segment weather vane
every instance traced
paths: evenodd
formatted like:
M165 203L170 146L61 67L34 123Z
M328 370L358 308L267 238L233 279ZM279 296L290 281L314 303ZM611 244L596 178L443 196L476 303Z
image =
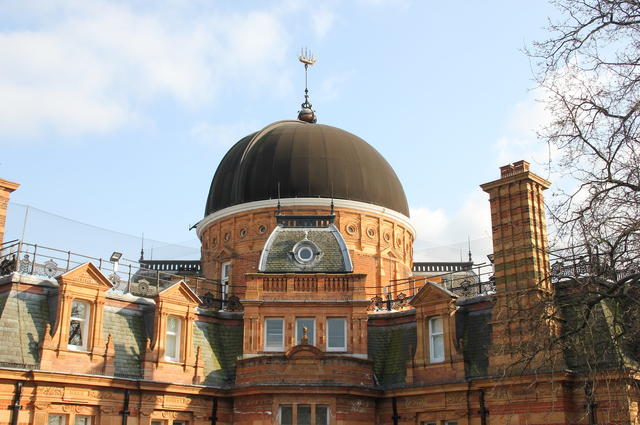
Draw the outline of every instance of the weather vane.
M303 48L298 58L299 61L304 64L305 70L305 101L301 105L301 110L299 111L298 118L299 120L308 122L313 123L317 122L317 118L315 112L312 107L308 100L308 67L314 65L317 59L307 48Z

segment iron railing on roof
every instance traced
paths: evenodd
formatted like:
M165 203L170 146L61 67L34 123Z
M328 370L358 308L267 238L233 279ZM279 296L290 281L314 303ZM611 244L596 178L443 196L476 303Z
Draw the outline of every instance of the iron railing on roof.
M144 297L153 297L163 290L181 280L185 282L201 299L203 307L218 308L225 308L228 301L221 298L219 280L205 278L201 274L200 262L196 260L184 261L138 261L122 258L117 262L102 258L97 258L55 248L14 240L0 245L0 276L16 272L52 280L80 265L89 262L93 263L112 283L117 291Z
M470 262L414 262L412 269L414 273L438 273L449 272L468 271L473 268L473 262L469 261Z

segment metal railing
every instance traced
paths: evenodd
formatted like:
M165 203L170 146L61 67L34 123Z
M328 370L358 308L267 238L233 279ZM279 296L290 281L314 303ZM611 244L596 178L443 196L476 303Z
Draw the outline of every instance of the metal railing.
M16 272L52 280L80 265L91 261L112 283L115 290L143 297L153 297L166 288L182 280L201 298L204 307L223 308L225 303L220 295L218 280L210 279L201 276L200 262L196 260L182 261L138 261L122 258L117 262L102 258L97 258L55 248L15 240L6 242L0 246L0 276Z

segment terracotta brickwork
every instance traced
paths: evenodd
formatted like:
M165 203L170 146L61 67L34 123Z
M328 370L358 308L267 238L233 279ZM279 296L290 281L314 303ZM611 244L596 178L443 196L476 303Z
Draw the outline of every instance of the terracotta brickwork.
M527 161L520 161L500 168L501 179L480 186L489 194L491 209L496 291L497 301L493 309L493 343L491 361L491 370L497 374L504 372L505 367L520 367L514 363L521 355L522 350L533 350L530 348L522 348L533 339L540 340L549 336L556 330L536 319L545 313L537 309L545 307L544 298L551 293L549 257L543 193L551 184L531 172ZM534 368L542 366L539 362L544 360L537 358L530 362L523 362L522 367ZM543 361L557 361L544 353L547 358Z
M414 234L407 226L390 216L351 209L335 208L335 224L346 241L353 263L355 273L367 275L366 286L368 296L380 295L380 287L392 280L405 278L410 275L412 262ZM230 291L241 299L245 297L246 283L245 274L258 272L258 260L264 244L276 225L276 206L272 208L263 208L241 212L224 217L209 224L200 234L202 245L201 261L205 276L211 279L220 279L222 263L229 261L232 263ZM327 214L327 207L286 207L281 210L282 215L307 214Z
M2 179L0 179L0 244L2 244L4 240L4 236L6 219L8 205L10 197L10 194L18 188L19 184Z
M335 224L346 244L354 272L280 271L258 272L260 254L276 223L275 207L239 211L212 221L198 231L202 241L202 267L207 278L220 279L222 263L231 262L229 294L241 298L229 312L203 304L187 283L177 282L150 299L114 291L112 283L90 262L51 280L19 273L0 276L0 424L47 425L51 416L61 415L66 425L74 425L80 416L90 417L90 425L150 425L157 420L163 425L280 425L288 414L294 424L307 414L312 424L325 423L330 425L517 424L584 425L599 423L639 425L637 376L621 368L587 376L561 364L532 363L537 372L508 369L526 354L513 349L542 335L532 330L530 311L551 293L543 193L550 183L530 172L528 163L521 161L501 168L501 179L481 186L490 196L494 250L496 291L465 298L444 288L440 275L432 282L417 280L412 300L391 311L381 310L370 298L385 295L382 288L389 287L394 298L400 291L396 280L410 276L415 234L398 216L350 208L335 208ZM283 207L281 214L327 215L326 206ZM558 329L540 326L548 337ZM559 358L562 353L546 353Z

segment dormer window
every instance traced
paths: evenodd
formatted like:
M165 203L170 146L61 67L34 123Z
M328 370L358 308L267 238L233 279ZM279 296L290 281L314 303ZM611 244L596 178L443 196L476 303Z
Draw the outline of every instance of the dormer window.
M178 362L180 361L180 336L182 324L182 320L180 318L173 316L169 316L167 319L165 346L165 359L169 361Z
M317 246L312 242L307 239L304 239L296 244L293 248L293 256L295 260L300 264L306 265L314 262L320 252Z
M72 302L70 320L69 331L68 348L74 350L87 350L88 344L88 330L91 305L85 301L73 300Z

